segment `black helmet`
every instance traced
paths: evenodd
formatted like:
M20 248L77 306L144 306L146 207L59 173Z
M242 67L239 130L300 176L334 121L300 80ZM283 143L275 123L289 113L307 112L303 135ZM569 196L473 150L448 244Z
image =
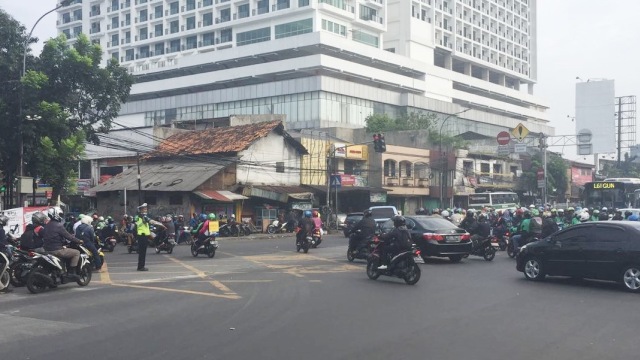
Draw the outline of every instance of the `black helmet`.
M393 217L393 222L395 227L398 227L406 225L406 219L401 215L397 215Z
M8 217L5 215L0 215L0 226L5 226L7 225L9 221L9 217Z
M474 217L474 211L472 211L471 209L466 212L466 217L470 218L473 217Z
M372 214L371 210L367 209L363 212L364 217L371 217L372 215Z
M32 223L35 225L44 225L46 220L46 217L44 213L40 212L37 212L32 215Z

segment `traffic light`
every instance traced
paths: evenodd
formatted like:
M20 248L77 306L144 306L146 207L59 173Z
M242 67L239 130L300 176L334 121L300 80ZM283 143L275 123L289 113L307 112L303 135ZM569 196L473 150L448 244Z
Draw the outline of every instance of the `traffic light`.
M384 135L380 133L373 135L374 151L380 153L386 152L386 143L384 137Z
M0 186L0 193L5 193L6 191L6 187L4 183L3 182Z
M380 150L380 146L378 134L374 134L373 136L373 140L374 150L376 152L381 152Z

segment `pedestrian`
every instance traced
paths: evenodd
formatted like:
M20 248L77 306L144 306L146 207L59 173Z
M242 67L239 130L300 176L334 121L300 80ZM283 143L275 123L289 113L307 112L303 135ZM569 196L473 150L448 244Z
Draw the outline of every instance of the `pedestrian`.
M138 264L137 271L148 271L148 268L145 267L146 255L148 243L148 239L150 235L150 225L149 227L150 220L148 216L148 207L146 202L138 207L138 213L135 218L136 228L136 237L138 245Z

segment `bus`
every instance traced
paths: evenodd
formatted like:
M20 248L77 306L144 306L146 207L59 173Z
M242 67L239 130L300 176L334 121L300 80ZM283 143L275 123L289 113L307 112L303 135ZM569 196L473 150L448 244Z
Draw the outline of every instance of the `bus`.
M585 183L582 198L584 207L591 208L600 208L604 207L615 208L629 208L636 204L640 192L636 192L640 187L640 178L609 178L602 181L597 181Z
M515 210L519 205L519 196L514 192L486 192L482 193L468 194L468 209L480 209L486 207L497 209L506 209Z

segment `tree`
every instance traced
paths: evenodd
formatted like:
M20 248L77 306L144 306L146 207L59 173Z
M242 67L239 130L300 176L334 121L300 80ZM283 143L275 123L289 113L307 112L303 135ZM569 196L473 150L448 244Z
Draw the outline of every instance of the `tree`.
M39 58L29 57L26 75L21 77L23 44L26 39L25 28L0 9L0 131L3 135L0 139L0 164L5 175L10 177L18 172L20 141L24 141L24 157L28 173L35 177L49 171L52 164L65 168L62 164L73 160L66 151L49 152L42 159L41 148L46 137L52 146L61 146L82 134L86 142L99 143L98 133L107 133L112 127L112 122L117 116L121 106L128 98L133 78L124 68L120 67L115 59L110 59L105 67L101 67L102 51L99 45L92 44L87 37L81 34L73 45L69 45L63 35L48 41ZM54 192L63 190L64 186L60 185ZM25 121L28 119L39 119L36 121ZM27 39L33 43L37 39Z
M567 166L564 160L559 154L547 152L547 187L549 196L555 196L557 200L563 200L565 196L568 187ZM523 184L526 190L535 191L538 189L537 178L537 170L543 167L541 153L538 153L532 157L530 165L523 171L522 178Z
M38 154L40 177L47 183L51 185L53 189L52 198L56 198L62 192L75 192L76 184L74 180L78 178L77 167L75 161L79 160L84 152L85 148L85 135L81 130L66 138L55 141L46 136L41 139L41 147ZM58 161L65 158L68 161Z

